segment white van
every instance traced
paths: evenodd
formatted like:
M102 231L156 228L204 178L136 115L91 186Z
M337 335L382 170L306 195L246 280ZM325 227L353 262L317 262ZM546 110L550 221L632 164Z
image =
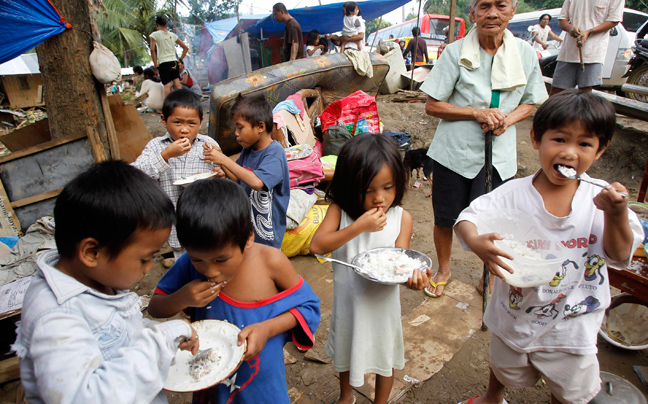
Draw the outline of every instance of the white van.
M625 8L623 14L623 19L616 27L611 30L608 48L603 67L603 82L602 87L619 89L626 81L623 76L629 67L628 62L632 55L632 49L636 36L636 32L648 18L648 14ZM507 27L515 36L526 40L530 39L529 27L539 23L540 16L548 13L551 17L549 25L554 33L563 39L566 34L559 28L558 18L561 8L556 8L516 14L509 23ZM547 51L554 54L559 53L559 44L549 38Z

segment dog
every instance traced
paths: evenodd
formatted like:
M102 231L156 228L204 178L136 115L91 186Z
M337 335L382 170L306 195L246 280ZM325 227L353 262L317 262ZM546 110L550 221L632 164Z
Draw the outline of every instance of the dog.
M406 150L403 161L406 173L406 184L408 188L412 188L410 184L411 180L412 171L416 170L417 174L417 178L421 179L421 168L423 171L424 179L428 180L430 184L430 193L428 196L432 195L432 177L433 160L427 155L428 149L426 148L421 148L407 151Z

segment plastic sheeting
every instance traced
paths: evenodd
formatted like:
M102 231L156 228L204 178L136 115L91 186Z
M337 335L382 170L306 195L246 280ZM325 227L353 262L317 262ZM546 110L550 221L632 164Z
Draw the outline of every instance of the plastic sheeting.
M64 20L54 6L47 0L0 0L0 21L2 21L2 28L0 28L0 64L8 61L35 47L50 37L59 33L70 27Z
M321 34L341 31L343 27L343 16L342 7L344 2L332 4L288 10L289 14L300 24L303 33L307 33L313 30L318 30ZM411 0L372 0L368 1L358 2L362 18L366 21L370 21L390 12L403 5ZM279 23L270 15L250 27L247 31L253 36L260 36L261 29L263 29L263 37L267 38L270 36L283 36L285 25L284 23Z

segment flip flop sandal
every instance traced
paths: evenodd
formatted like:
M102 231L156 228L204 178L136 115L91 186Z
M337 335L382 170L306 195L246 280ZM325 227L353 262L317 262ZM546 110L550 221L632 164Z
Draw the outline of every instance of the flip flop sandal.
M451 280L435 283L432 278L429 281L430 285L434 287L435 291L438 286L446 286ZM437 298L442 296L444 295L438 295L435 293L429 291L427 287L423 289L423 290L426 295L430 297Z
M353 400L352 404L356 404L356 398L354 394L353 399ZM332 404L334 404L338 402L339 401L339 397L331 403Z
M468 404L473 404L475 399L479 397L480 396L475 396L471 398L465 403ZM506 400L504 399L503 398L502 404L508 404ZM458 404L462 404L463 402L464 401L457 403Z

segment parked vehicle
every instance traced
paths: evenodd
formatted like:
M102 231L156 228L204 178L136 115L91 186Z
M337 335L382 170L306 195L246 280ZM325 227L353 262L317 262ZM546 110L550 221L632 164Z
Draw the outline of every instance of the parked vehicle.
M436 60L438 52L438 48L446 41L450 18L446 15L439 15L427 14L420 17L419 21L419 25L421 33L420 36L426 40L429 60ZM382 29L369 35L366 42L371 46L376 46L382 41L393 41L397 43L400 40L406 40L406 45L412 37L411 34L412 28L417 27L417 18L405 22L388 27ZM455 17L455 39L462 39L465 35L465 21L461 18ZM392 35L393 39L388 38Z
M648 35L648 22L647 20L637 32L637 37L635 41L635 46L632 48L634 55L629 63L630 66L628 71L625 76L627 79L627 84L629 84L648 87L648 38L645 37ZM628 92L627 97L640 101L648 102L648 96L630 92Z
M626 83L627 78L624 76L628 69L628 62L632 55L632 47L636 38L636 33L639 29L648 19L648 14L625 8L623 15L623 20L614 28L610 32L609 44L602 71L603 83L601 87L619 90L622 85ZM554 33L564 40L565 34L559 27L558 18L561 8L556 8L519 14L515 15L509 23L507 28L516 36L525 40L529 40L531 33L528 28L538 23L539 17L543 14L549 14L551 18L549 25ZM549 53L547 60L540 64L543 68L543 75L553 77L553 71L559 48L556 43L557 41L549 40L547 50L542 54Z

